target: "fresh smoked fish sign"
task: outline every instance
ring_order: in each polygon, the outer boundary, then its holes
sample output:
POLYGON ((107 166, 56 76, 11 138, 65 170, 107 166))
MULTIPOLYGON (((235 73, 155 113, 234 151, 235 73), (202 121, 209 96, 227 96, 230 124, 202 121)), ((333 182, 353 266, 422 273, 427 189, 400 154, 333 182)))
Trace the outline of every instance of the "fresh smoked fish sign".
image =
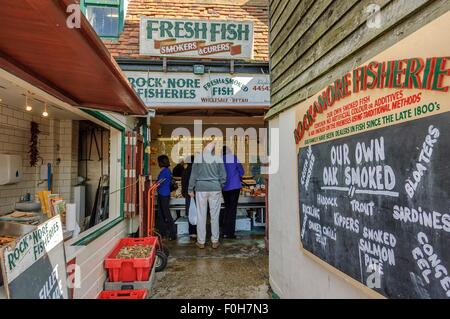
POLYGON ((247 22, 202 20, 191 20, 159 19, 142 17, 140 24, 140 55, 183 57, 229 59, 251 59, 253 55, 253 22, 247 22))
POLYGON ((125 71, 128 81, 147 106, 156 108, 173 107, 243 107, 248 106, 266 108, 270 107, 270 80, 269 75, 261 74, 238 74, 234 75, 218 73, 200 75, 196 75, 191 73, 157 72, 148 73, 143 71, 125 71))

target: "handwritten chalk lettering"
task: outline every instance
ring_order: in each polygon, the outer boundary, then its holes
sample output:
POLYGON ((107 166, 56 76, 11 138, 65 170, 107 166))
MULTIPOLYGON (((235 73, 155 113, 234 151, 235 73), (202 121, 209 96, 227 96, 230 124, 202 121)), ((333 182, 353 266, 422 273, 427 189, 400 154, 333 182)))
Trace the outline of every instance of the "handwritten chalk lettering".
POLYGON ((315 160, 315 156, 312 152, 312 149, 310 145, 307 152, 307 157, 303 166, 301 181, 301 185, 305 187, 306 190, 308 190, 310 179, 312 175, 312 171, 314 164, 315 160))
POLYGON ((320 205, 327 207, 328 206, 334 207, 338 207, 337 202, 337 197, 329 197, 318 194, 317 197, 317 204, 320 205))
POLYGON ((42 288, 41 289, 39 293, 39 298, 42 299, 61 299, 63 295, 62 287, 62 283, 61 280, 58 275, 58 269, 59 265, 56 265, 53 270, 49 277, 42 288))
POLYGON ((360 202, 356 200, 352 200, 350 203, 352 208, 352 211, 355 212, 359 213, 364 214, 367 216, 373 216, 374 206, 375 205, 373 201, 369 202, 360 202))
POLYGON ((381 190, 379 191, 386 190, 390 191, 394 189, 396 183, 395 176, 393 169, 388 165, 378 165, 374 167, 346 167, 344 171, 345 179, 344 183, 348 186, 352 186, 351 185, 366 189, 381 190))
POLYGON ((336 167, 324 167, 323 174, 323 181, 324 185, 329 186, 335 186, 339 184, 337 176, 338 172, 338 168, 336 167))
POLYGON ((308 159, 305 159, 302 170, 301 183, 302 186, 304 186, 306 182, 306 175, 308 170, 308 166, 309 162, 308 159))
POLYGON ((303 213, 312 217, 316 218, 320 220, 320 213, 319 215, 320 210, 317 208, 316 207, 303 204, 302 203, 302 207, 303 213))
POLYGON ((309 185, 312 174, 312 170, 315 162, 315 157, 311 152, 310 162, 309 160, 309 165, 306 177, 305 186, 306 190, 308 190, 309 185))
POLYGON ((325 247, 327 243, 327 237, 323 236, 322 234, 316 233, 316 242, 320 243, 323 247, 325 247))
POLYGON ((399 220, 406 223, 412 223, 416 224, 437 230, 442 230, 446 232, 450 232, 450 214, 442 214, 438 212, 434 211, 426 211, 420 206, 416 209, 402 206, 394 205, 393 210, 393 217, 395 220, 399 220))
POLYGON ((333 166, 338 165, 342 166, 343 165, 350 165, 349 152, 349 147, 347 144, 343 144, 345 145, 333 146, 331 149, 330 155, 331 157, 331 162, 333 166))
POLYGON ((379 139, 372 139, 368 146, 364 143, 357 143, 355 151, 355 155, 356 163, 360 165, 363 161, 366 163, 371 163, 375 161, 377 162, 384 161, 385 157, 384 138, 380 137, 379 139))
POLYGON ((365 225, 363 228, 363 237, 364 239, 368 239, 384 245, 389 246, 393 248, 395 247, 397 242, 395 236, 392 234, 388 232, 382 230, 378 230, 367 228, 365 225))
POLYGON ((410 198, 413 198, 422 179, 430 164, 434 146, 437 142, 440 135, 440 131, 431 124, 428 129, 428 133, 423 144, 419 155, 418 162, 415 163, 415 168, 412 173, 412 175, 406 180, 405 184, 405 188, 406 192, 410 198))
POLYGON ((336 235, 336 228, 332 228, 328 226, 324 226, 323 225, 322 230, 323 235, 330 239, 334 241, 336 241, 337 236, 336 235))
POLYGON ((367 268, 372 266, 373 268, 371 269, 378 269, 381 275, 383 275, 384 274, 383 269, 383 264, 381 260, 377 258, 375 258, 366 253, 364 253, 364 263, 367 268))
POLYGON ((317 233, 322 234, 321 229, 321 225, 318 223, 314 222, 310 220, 308 222, 308 226, 309 230, 312 230, 317 233))
POLYGON ((429 242, 428 238, 426 234, 422 232, 420 232, 417 237, 420 246, 417 247, 412 250, 412 254, 414 259, 417 263, 420 270, 423 278, 427 284, 430 284, 430 277, 434 272, 434 278, 438 280, 447 297, 450 297, 450 279, 448 271, 446 267, 442 263, 435 251, 433 247, 429 242))
POLYGON ((346 229, 358 234, 360 229, 359 224, 359 220, 351 217, 345 217, 340 214, 341 213, 336 212, 335 214, 334 212, 334 225, 338 227, 346 229))
POLYGON ((376 257, 381 261, 383 262, 387 262, 391 266, 395 266, 395 256, 394 251, 393 249, 377 243, 372 242, 369 240, 365 240, 367 239, 360 238, 359 245, 359 249, 364 253, 366 253, 376 257))

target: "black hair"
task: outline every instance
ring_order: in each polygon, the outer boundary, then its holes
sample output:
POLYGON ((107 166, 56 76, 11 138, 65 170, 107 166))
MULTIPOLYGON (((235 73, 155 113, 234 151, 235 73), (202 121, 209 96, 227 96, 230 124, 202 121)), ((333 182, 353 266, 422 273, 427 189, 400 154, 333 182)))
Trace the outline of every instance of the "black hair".
POLYGON ((160 155, 157 160, 158 160, 158 163, 159 167, 170 167, 170 163, 169 159, 167 155, 160 155))

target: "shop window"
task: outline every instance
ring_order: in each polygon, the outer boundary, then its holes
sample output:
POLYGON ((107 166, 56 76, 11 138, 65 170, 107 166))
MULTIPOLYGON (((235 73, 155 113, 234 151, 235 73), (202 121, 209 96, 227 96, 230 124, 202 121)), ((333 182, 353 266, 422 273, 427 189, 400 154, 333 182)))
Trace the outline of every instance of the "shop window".
POLYGON ((84 11, 86 16, 88 20, 95 30, 97 34, 101 37, 108 38, 117 38, 122 28, 123 22, 122 9, 123 11, 122 0, 84 0, 84 11))
POLYGON ((79 221, 81 232, 78 238, 83 237, 86 233, 91 233, 113 220, 120 217, 122 209, 121 204, 121 182, 122 140, 122 132, 112 127, 103 124, 97 124, 90 121, 79 121, 78 149, 78 174, 80 182, 79 186, 82 193, 83 202, 82 203, 84 214, 81 214, 79 221))

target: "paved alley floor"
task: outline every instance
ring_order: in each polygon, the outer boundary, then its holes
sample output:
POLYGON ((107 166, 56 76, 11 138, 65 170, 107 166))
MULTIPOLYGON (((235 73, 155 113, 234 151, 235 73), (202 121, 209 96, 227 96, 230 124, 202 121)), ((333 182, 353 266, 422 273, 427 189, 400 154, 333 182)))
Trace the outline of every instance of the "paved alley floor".
POLYGON ((195 246, 195 241, 190 240, 188 236, 180 238, 175 242, 164 242, 170 251, 170 255, 167 267, 164 271, 156 274, 156 280, 151 298, 254 298, 258 299, 269 298, 268 269, 268 255, 264 247, 264 239, 262 235, 253 235, 240 233, 237 240, 221 240, 221 246, 217 249, 212 249, 210 243, 202 251, 195 246))

